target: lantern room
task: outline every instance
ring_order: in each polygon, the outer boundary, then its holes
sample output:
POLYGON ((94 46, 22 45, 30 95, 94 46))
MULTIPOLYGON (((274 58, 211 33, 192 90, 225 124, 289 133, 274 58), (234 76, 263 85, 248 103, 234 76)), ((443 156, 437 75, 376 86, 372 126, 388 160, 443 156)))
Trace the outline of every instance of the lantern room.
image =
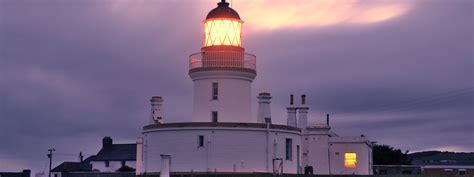
POLYGON ((204 47, 219 46, 228 46, 241 47, 242 27, 243 20, 242 22, 239 15, 236 11, 229 7, 229 3, 225 2, 225 0, 218 3, 218 7, 215 8, 209 12, 204 22, 204 34, 203 45, 204 47))

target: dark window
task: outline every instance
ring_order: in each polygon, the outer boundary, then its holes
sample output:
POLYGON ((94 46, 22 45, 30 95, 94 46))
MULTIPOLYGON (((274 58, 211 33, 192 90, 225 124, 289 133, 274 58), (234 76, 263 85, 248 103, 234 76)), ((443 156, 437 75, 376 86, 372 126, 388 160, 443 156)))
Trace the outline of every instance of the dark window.
POLYGON ((466 170, 464 169, 460 169, 459 171, 459 175, 466 175, 466 170))
POLYGON ((213 100, 217 100, 218 98, 218 83, 212 83, 212 98, 213 100))
POLYGON ((199 147, 203 147, 204 145, 204 136, 203 135, 199 135, 198 141, 198 145, 199 147))
POLYGON ((286 160, 292 160, 292 139, 288 138, 286 140, 286 160))
POLYGON ((265 119, 265 123, 270 124, 272 124, 271 119, 272 118, 268 117, 266 118, 265 119))
POLYGON ((109 167, 110 165, 109 161, 106 161, 105 163, 105 167, 109 167))
POLYGON ((121 161, 121 165, 122 167, 126 165, 126 161, 121 161))
POLYGON ((402 174, 411 174, 413 173, 409 170, 404 170, 403 169, 402 174))
POLYGON ((300 146, 298 145, 296 146, 297 154, 297 158, 296 156, 297 160, 297 167, 300 168, 300 146))
POLYGON ((218 112, 217 111, 213 111, 212 114, 212 121, 213 123, 217 123, 218 121, 218 112))
POLYGON ((54 174, 54 177, 58 177, 58 174, 54 174))

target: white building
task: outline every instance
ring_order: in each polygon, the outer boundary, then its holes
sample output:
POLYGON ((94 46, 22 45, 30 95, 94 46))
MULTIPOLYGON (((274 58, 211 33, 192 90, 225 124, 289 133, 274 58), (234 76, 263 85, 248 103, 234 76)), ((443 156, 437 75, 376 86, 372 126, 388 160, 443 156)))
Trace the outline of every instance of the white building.
POLYGON ((102 141, 102 148, 92 159, 91 163, 93 171, 106 172, 115 172, 120 171, 120 169, 124 167, 134 169, 136 164, 137 144, 113 144, 112 138, 108 137, 104 137, 102 141))
POLYGON ((330 131, 329 121, 323 125, 314 125, 308 124, 308 111, 303 94, 300 105, 294 104, 293 94, 287 110, 287 125, 280 125, 272 124, 272 118, 270 108, 271 93, 260 93, 258 97, 258 110, 257 117, 251 117, 251 84, 257 73, 256 68, 256 56, 247 53, 241 44, 242 30, 242 21, 238 13, 234 10, 223 0, 217 7, 209 12, 204 22, 204 28, 203 46, 200 52, 190 56, 189 75, 194 84, 194 90, 192 122, 167 123, 162 112, 163 98, 158 96, 152 97, 151 101, 151 114, 149 122, 143 129, 143 135, 137 142, 137 149, 136 174, 160 173, 162 170, 165 177, 168 172, 182 172, 249 173, 259 172, 268 173, 303 173, 312 171, 316 174, 372 174, 372 151, 370 142, 364 137, 342 137, 330 131))

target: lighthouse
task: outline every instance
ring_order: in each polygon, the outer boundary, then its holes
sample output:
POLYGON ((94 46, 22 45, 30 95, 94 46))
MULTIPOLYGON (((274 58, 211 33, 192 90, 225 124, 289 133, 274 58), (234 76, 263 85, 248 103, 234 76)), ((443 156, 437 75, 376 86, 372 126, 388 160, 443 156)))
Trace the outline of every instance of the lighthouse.
POLYGON ((193 94, 193 105, 192 122, 256 122, 256 119, 251 117, 251 84, 256 76, 256 56, 251 54, 245 53, 245 49, 242 45, 242 28, 243 22, 237 12, 228 6, 230 4, 222 0, 217 7, 210 11, 203 22, 204 26, 203 45, 200 52, 190 55, 189 62, 189 75, 192 80, 194 85, 193 94))
POLYGON ((284 117, 286 115, 276 115, 271 112, 271 99, 276 96, 266 92, 260 92, 257 97, 251 97, 251 85, 257 74, 256 67, 256 56, 245 52, 242 42, 242 30, 243 22, 238 13, 223 0, 209 12, 203 21, 203 40, 200 52, 191 54, 189 58, 189 69, 188 74, 193 83, 193 109, 190 122, 179 122, 171 120, 164 113, 165 98, 160 96, 155 96, 150 99, 150 114, 148 124, 143 127, 142 135, 137 141, 137 161, 135 166, 137 175, 153 175, 168 176, 171 172, 177 174, 247 174, 251 173, 260 174, 278 174, 285 173, 300 174, 304 172, 311 174, 371 174, 371 150, 370 141, 365 137, 342 137, 331 131, 329 124, 322 125, 309 123, 309 107, 306 101, 306 95, 301 95, 301 104, 296 104, 293 95, 290 96, 290 103, 287 108, 287 124, 280 124, 271 116, 284 117), (251 115, 251 101, 258 103, 258 110, 256 118, 251 115))

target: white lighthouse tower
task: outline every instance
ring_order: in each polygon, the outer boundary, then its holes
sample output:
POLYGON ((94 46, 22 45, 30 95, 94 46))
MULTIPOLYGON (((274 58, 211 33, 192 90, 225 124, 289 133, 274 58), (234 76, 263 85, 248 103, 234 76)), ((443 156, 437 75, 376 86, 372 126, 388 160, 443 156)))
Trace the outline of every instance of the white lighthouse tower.
POLYGON ((194 85, 194 93, 192 121, 195 122, 256 122, 251 115, 251 84, 256 75, 256 59, 255 55, 245 53, 245 49, 242 46, 242 21, 238 13, 230 7, 228 3, 223 0, 218 6, 209 12, 204 22, 204 30, 203 45, 201 52, 190 55, 190 62, 189 75, 193 81, 194 85))

